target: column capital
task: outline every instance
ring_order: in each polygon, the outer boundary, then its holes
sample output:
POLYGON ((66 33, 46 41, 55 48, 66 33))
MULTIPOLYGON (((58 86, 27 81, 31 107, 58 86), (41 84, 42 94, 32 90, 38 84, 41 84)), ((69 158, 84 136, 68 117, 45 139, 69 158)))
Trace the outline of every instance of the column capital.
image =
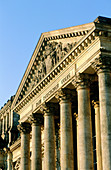
POLYGON ((22 133, 28 134, 29 132, 30 134, 31 129, 31 125, 27 122, 23 122, 17 126, 18 130, 22 133))
POLYGON ((41 114, 34 114, 30 115, 28 119, 31 123, 32 125, 36 125, 39 126, 43 124, 43 115, 41 114))
POLYGON ((74 90, 72 90, 64 88, 65 89, 61 89, 58 91, 57 92, 55 96, 58 101, 65 100, 71 100, 71 98, 75 95, 74 90))
POLYGON ((79 74, 75 75, 73 81, 72 79, 72 83, 75 87, 75 88, 79 89, 77 88, 85 88, 90 86, 90 82, 93 81, 94 81, 95 77, 94 79, 94 76, 84 73, 77 73, 79 74))
POLYGON ((49 103, 45 103, 41 105, 40 110, 43 114, 44 112, 45 117, 47 114, 47 116, 49 115, 53 115, 55 111, 56 108, 54 103, 48 102, 49 103))
POLYGON ((94 70, 99 74, 101 72, 110 72, 111 70, 111 56, 108 56, 100 55, 100 57, 96 58, 92 64, 93 65, 91 65, 94 70))

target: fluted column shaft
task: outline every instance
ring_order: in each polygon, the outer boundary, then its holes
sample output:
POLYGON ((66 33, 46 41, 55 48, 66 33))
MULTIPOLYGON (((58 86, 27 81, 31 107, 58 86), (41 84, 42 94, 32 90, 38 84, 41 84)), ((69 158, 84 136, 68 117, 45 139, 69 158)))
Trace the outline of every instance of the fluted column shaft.
POLYGON ((97 162, 97 170, 102 170, 102 160, 101 145, 101 137, 100 122, 100 112, 99 103, 98 102, 94 102, 95 116, 95 122, 96 136, 96 148, 97 162))
POLYGON ((78 152, 79 170, 92 170, 94 169, 93 164, 93 155, 92 138, 92 133, 91 116, 90 99, 90 97, 89 88, 84 86, 79 86, 77 90, 78 90, 78 139, 79 137, 78 144, 78 152))
POLYGON ((92 131, 91 114, 90 97, 90 92, 89 83, 91 78, 88 74, 78 73, 80 74, 76 75, 72 83, 77 89, 78 97, 78 121, 77 136, 78 140, 77 138, 78 157, 78 164, 79 170, 92 170, 94 169, 93 160, 93 152, 92 135, 92 131))
POLYGON ((22 124, 18 125, 18 128, 21 133, 21 167, 20 165, 21 169, 22 170, 30 170, 30 128, 31 128, 29 123, 20 123, 22 124))
POLYGON ((66 89, 64 89, 58 92, 56 98, 57 96, 60 102, 60 131, 61 135, 60 140, 61 138, 60 143, 61 149, 60 153, 61 169, 62 170, 73 170, 74 168, 74 162, 73 145, 73 139, 72 122, 72 118, 71 103, 70 101, 71 97, 71 93, 66 89))
POLYGON ((51 108, 49 104, 49 106, 44 105, 46 106, 43 106, 44 118, 44 160, 45 164, 44 169, 47 170, 55 170, 55 128, 54 119, 53 108, 51 108))
POLYGON ((72 170, 74 169, 74 165, 73 150, 73 143, 72 126, 72 118, 71 107, 71 103, 70 101, 66 99, 67 100, 61 100, 60 105, 60 120, 61 136, 61 170, 67 170, 65 169, 72 170))
POLYGON ((100 112, 100 121, 101 135, 102 159, 102 164, 103 170, 111 170, 111 56, 102 55, 102 54, 98 57, 100 58, 96 58, 94 62, 92 63, 92 67, 96 70, 98 75, 99 89, 99 94, 100 112))
POLYGON ((100 109, 100 114, 101 130, 101 138, 102 152, 102 156, 103 170, 111 170, 111 72, 107 70, 105 71, 103 71, 98 73, 99 81, 99 93, 100 109))
POLYGON ((32 169, 33 170, 42 170, 42 161, 41 146, 41 131, 42 119, 42 115, 38 114, 32 114, 34 115, 30 116, 30 118, 32 122, 32 167, 31 165, 32 169))

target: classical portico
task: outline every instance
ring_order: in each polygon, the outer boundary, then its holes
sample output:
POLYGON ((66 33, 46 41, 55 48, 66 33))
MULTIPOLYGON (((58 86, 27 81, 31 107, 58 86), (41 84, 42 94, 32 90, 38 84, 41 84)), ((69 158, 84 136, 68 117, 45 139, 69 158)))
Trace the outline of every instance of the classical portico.
MULTIPOLYGON (((42 34, 39 40, 31 59, 18 89, 11 106, 11 112, 20 115, 20 118, 18 127, 21 137, 19 143, 11 144, 10 149, 15 161, 19 159, 21 169, 24 170, 49 170, 97 170, 111 170, 111 19, 102 17, 98 17, 94 22, 82 25, 49 32, 42 34), (15 152, 14 148, 16 148, 18 147, 20 151, 17 156, 14 156, 15 152), (96 139, 96 145, 94 142, 94 136, 96 139), (74 115, 76 115, 76 121, 74 115)), ((4 121, 0 124, 4 124, 5 120, 3 113, 2 115, 4 121)), ((2 131, 4 131, 4 125, 2 125, 2 131)))

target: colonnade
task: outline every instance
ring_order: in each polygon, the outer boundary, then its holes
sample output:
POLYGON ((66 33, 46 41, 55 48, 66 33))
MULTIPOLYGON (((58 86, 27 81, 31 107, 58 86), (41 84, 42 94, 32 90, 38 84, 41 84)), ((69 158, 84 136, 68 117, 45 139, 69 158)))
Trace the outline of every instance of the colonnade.
MULTIPOLYGON (((94 103, 95 113, 96 137, 97 161, 97 166, 98 170, 111 170, 111 67, 105 59, 105 63, 101 58, 102 64, 97 59, 94 63, 98 75, 99 91, 99 103, 94 103)), ((73 85, 77 88, 78 102, 77 139, 78 168, 78 170, 94 170, 93 159, 93 155, 92 132, 91 114, 90 95, 90 88, 89 83, 91 78, 85 74, 81 74, 75 77, 73 81, 73 85)), ((71 93, 64 89, 58 92, 57 92, 55 97, 58 99, 60 107, 60 149, 61 147, 60 154, 60 158, 61 170, 74 170, 74 164, 73 141, 72 119, 71 106, 71 93)), ((45 170, 55 170, 55 135, 54 112, 54 107, 50 104, 46 104, 41 107, 41 110, 44 115, 44 161, 45 165, 44 166, 45 170)), ((33 114, 32 119, 31 117, 32 123, 32 170, 42 170, 41 145, 41 123, 42 118, 40 114, 33 114)), ((30 139, 30 127, 29 123, 22 123, 19 125, 21 132, 21 170, 30 170, 30 150, 29 145, 30 139)))

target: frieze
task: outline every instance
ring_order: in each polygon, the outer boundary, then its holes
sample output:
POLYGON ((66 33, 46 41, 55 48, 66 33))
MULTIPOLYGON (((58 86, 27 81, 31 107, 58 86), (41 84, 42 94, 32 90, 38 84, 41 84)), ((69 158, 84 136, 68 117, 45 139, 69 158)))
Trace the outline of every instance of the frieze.
POLYGON ((61 84, 63 84, 68 80, 71 78, 70 72, 66 77, 61 80, 61 84))
POLYGON ((41 99, 36 103, 36 107, 38 107, 41 103, 42 102, 41 99))
POLYGON ((45 101, 50 95, 51 97, 51 93, 52 94, 59 88, 59 84, 58 84, 52 88, 44 97, 43 95, 43 101, 45 101))
POLYGON ((70 72, 62 79, 50 90, 49 91, 49 92, 42 96, 42 98, 38 100, 36 104, 36 108, 40 107, 40 105, 50 97, 52 97, 50 96, 57 92, 58 89, 62 87, 66 82, 67 84, 67 80, 68 82, 74 75, 75 74, 73 70, 70 72))

